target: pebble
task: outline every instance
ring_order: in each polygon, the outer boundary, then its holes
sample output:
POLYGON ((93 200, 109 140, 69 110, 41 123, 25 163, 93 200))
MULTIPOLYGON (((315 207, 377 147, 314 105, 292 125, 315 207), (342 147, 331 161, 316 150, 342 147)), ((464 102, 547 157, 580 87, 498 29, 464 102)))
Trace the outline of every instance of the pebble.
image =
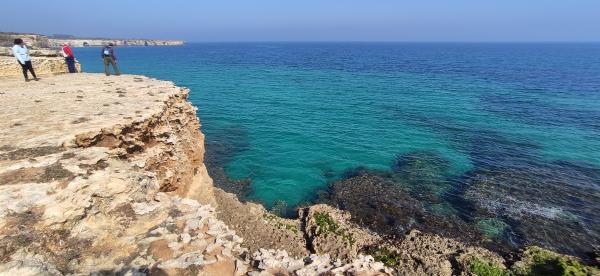
POLYGON ((188 233, 184 233, 181 235, 181 239, 183 243, 188 244, 191 240, 192 239, 190 235, 188 233))

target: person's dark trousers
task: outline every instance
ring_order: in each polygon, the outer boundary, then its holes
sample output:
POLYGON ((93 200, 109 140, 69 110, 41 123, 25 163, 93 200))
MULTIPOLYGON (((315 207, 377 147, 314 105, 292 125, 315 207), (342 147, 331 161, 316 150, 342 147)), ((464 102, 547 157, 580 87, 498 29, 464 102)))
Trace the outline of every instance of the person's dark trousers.
POLYGON ((31 72, 32 76, 37 80, 37 78, 32 65, 31 61, 26 61, 25 64, 18 63, 21 65, 23 73, 25 80, 29 80, 28 73, 28 71, 31 72))
POLYGON ((116 75, 120 75, 120 72, 116 63, 113 58, 109 56, 105 56, 103 59, 104 63, 104 70, 106 75, 108 76, 110 75, 109 68, 109 63, 111 64, 114 70, 116 75))
POLYGON ((76 67, 75 64, 75 58, 73 57, 66 57, 65 59, 68 69, 69 73, 77 73, 76 67))

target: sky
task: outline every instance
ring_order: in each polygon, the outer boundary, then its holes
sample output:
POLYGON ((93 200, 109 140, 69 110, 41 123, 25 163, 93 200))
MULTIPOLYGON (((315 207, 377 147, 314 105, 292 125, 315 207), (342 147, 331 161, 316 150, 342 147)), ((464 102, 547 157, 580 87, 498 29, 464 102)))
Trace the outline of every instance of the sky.
POLYGON ((600 0, 368 0, 215 0, 211 1, 203 0, 103 0, 99 1, 69 0, 53 1, 30 0, 26 1, 3 1, 0 11, 0 31, 27 32, 46 34, 68 34, 85 37, 180 39, 190 42, 225 41, 440 41, 497 42, 554 41, 600 41, 600 0))

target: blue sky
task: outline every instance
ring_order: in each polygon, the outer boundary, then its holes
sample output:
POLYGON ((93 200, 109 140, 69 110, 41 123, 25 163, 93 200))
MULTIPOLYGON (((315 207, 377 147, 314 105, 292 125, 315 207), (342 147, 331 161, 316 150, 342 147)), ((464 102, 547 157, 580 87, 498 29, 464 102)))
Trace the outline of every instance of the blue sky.
POLYGON ((57 33, 99 37, 181 39, 192 41, 600 41, 600 0, 416 0, 412 1, 392 0, 301 0, 296 1, 276 0, 219 0, 215 1, 151 0, 138 1, 124 0, 76 1, 72 0, 52 1, 29 0, 25 1, 7 1, 3 3, 0 12, 0 31, 32 32, 47 34, 57 33))

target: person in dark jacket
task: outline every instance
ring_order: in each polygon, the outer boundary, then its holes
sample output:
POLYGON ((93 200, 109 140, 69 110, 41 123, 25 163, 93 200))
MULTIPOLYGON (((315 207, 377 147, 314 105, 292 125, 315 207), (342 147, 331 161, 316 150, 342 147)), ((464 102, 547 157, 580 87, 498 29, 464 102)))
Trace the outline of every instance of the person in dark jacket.
POLYGON ((32 75, 35 81, 39 80, 36 75, 33 68, 30 56, 29 56, 27 47, 25 45, 22 39, 18 38, 14 40, 14 45, 11 50, 12 50, 13 54, 19 63, 22 69, 25 81, 29 81, 28 70, 32 75))
POLYGON ((64 58, 65 56, 65 61, 67 65, 69 73, 77 73, 77 70, 75 64, 75 58, 72 50, 69 44, 67 43, 66 42, 63 46, 62 51, 64 58))
POLYGON ((113 43, 109 43, 108 45, 103 47, 101 53, 102 59, 103 57, 104 66, 104 70, 106 75, 109 76, 110 74, 108 67, 109 67, 109 62, 112 66, 114 71, 115 71, 115 75, 120 75, 120 72, 117 65, 116 61, 116 57, 114 53, 113 43))

